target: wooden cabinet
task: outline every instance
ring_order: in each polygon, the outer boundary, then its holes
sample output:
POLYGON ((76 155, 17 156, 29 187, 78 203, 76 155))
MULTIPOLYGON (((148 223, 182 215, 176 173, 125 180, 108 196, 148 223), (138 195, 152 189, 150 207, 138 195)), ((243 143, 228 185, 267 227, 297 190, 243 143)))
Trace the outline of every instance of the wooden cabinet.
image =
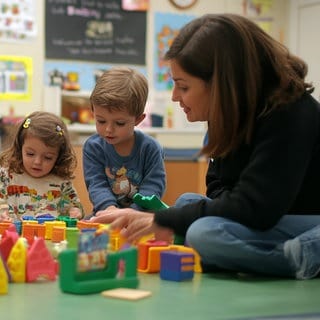
MULTIPOLYGON (((205 176, 207 168, 207 161, 201 161, 197 162, 193 161, 166 161, 165 165, 167 176, 167 188, 162 200, 169 205, 173 205, 178 196, 186 192, 193 192, 205 194, 205 176)), ((82 154, 82 145, 75 145, 74 147, 77 157, 78 165, 75 173, 76 177, 73 182, 85 210, 86 215, 92 213, 92 207, 85 184, 83 175, 82 154)))
POLYGON ((93 206, 90 200, 84 180, 83 172, 82 155, 82 146, 78 145, 77 144, 74 148, 77 158, 77 167, 75 171, 75 178, 73 182, 73 184, 75 188, 76 189, 81 202, 84 208, 85 212, 86 215, 90 214, 92 211, 93 206))
POLYGON ((205 182, 205 177, 207 170, 208 163, 205 161, 166 161, 165 165, 167 177, 167 188, 162 200, 170 206, 174 204, 176 199, 182 194, 188 192, 192 192, 196 193, 205 194, 206 189, 205 182))

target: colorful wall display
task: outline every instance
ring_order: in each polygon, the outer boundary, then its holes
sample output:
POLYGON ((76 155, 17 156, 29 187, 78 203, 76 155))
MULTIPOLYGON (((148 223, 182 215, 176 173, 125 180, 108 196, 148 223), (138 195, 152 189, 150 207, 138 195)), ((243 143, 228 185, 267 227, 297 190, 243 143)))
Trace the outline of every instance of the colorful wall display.
POLYGON ((0 100, 25 101, 29 101, 31 98, 32 90, 31 92, 32 82, 32 58, 28 57, 16 56, 0 56, 0 100))
POLYGON ((154 74, 155 78, 154 81, 155 89, 160 91, 169 90, 172 88, 172 83, 169 72, 169 68, 162 58, 170 46, 174 38, 178 33, 181 27, 191 20, 195 18, 195 16, 183 15, 179 14, 159 13, 155 13, 155 33, 154 68, 154 74))
POLYGON ((37 34, 35 14, 36 0, 1 0, 0 13, 0 41, 13 42, 19 42, 23 40, 28 40, 34 38, 37 34))

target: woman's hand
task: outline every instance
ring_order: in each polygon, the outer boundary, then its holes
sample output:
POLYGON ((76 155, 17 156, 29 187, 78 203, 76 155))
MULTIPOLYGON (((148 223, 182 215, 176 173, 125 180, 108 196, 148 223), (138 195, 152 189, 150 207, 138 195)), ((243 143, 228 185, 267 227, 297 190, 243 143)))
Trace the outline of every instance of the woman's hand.
POLYGON ((173 237, 173 233, 171 229, 160 227, 154 223, 154 213, 138 211, 130 208, 121 209, 108 207, 109 208, 100 213, 99 215, 91 218, 90 221, 94 222, 110 224, 111 229, 116 229, 120 230, 122 236, 126 238, 128 242, 132 243, 140 239, 142 237, 154 233, 156 240, 161 240, 171 242, 173 237))
POLYGON ((7 221, 11 222, 14 220, 10 217, 9 213, 9 209, 8 205, 3 205, 5 204, 1 205, 0 206, 0 222, 7 221))

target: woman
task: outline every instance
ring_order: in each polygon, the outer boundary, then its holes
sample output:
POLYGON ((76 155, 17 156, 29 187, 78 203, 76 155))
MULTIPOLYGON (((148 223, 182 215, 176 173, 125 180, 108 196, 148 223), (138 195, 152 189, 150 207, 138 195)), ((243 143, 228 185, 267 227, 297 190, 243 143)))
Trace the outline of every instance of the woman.
POLYGON ((207 186, 207 197, 193 194, 185 194, 178 198, 174 207, 149 214, 126 209, 113 211, 97 217, 96 221, 111 223, 113 228, 122 228, 122 232, 130 242, 149 232, 169 231, 185 236, 187 243, 200 253, 204 271, 223 269, 305 279, 313 278, 318 274, 320 267, 320 202, 319 192, 320 170, 320 105, 310 94, 313 90, 312 85, 306 82, 307 66, 301 59, 290 54, 284 46, 269 36, 254 23, 241 16, 229 14, 208 14, 194 20, 184 26, 165 56, 169 63, 174 83, 172 100, 179 102, 190 122, 208 121, 208 142, 201 151, 210 158, 206 180, 207 186))

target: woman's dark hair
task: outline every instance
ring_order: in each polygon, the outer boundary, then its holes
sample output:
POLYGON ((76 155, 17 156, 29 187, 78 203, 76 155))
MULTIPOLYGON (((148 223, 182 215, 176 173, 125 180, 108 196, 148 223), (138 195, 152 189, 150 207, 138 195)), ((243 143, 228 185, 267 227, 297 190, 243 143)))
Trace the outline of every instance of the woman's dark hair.
POLYGON ((231 14, 207 14, 190 22, 181 29, 165 56, 165 60, 175 60, 184 71, 205 81, 211 87, 211 104, 209 108, 208 131, 208 144, 202 149, 202 153, 212 157, 224 156, 243 143, 250 143, 256 119, 263 116, 276 109, 298 99, 305 91, 312 92, 314 87, 305 81, 307 66, 303 60, 289 53, 288 49, 270 36, 253 22, 242 16, 231 14))

